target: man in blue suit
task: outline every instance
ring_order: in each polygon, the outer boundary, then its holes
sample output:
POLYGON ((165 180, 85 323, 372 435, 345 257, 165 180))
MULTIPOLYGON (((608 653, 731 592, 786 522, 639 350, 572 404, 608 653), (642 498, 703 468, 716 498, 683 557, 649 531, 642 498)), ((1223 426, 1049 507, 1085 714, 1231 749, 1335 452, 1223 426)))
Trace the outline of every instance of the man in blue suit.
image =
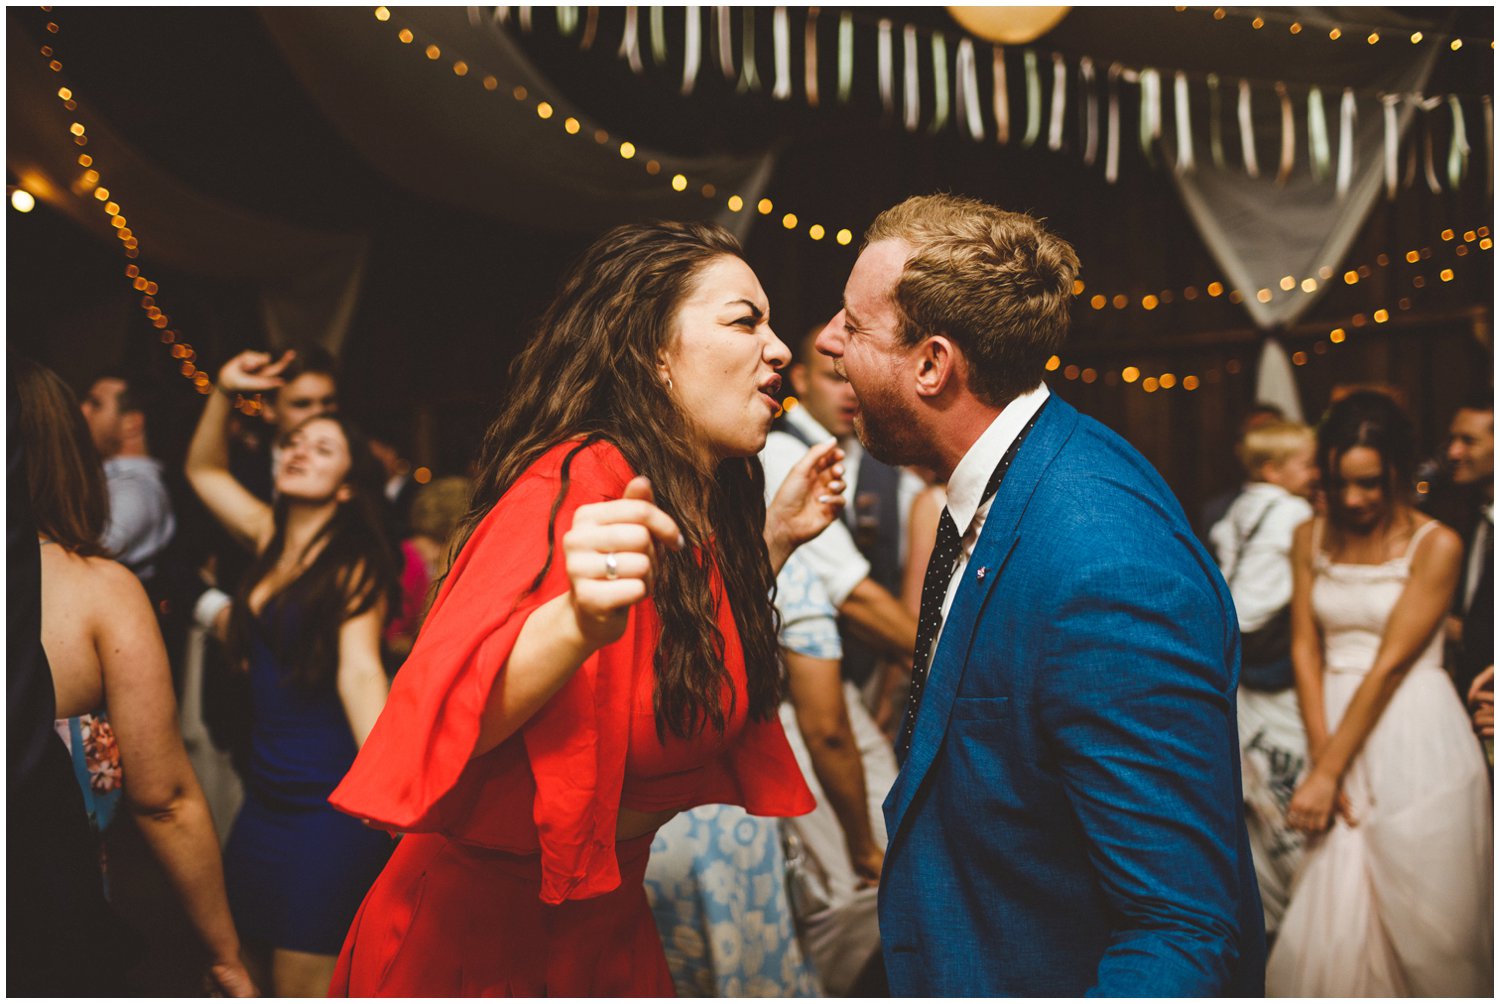
POLYGON ((1265 951, 1261 910, 1242 816, 1235 700, 1240 642, 1229 592, 1158 472, 1122 439, 1049 393, 1041 378, 1064 338, 1078 260, 1072 248, 1032 219, 968 199, 941 195, 911 199, 876 218, 845 288, 844 308, 821 333, 816 347, 837 360, 859 397, 858 433, 869 451, 889 464, 925 464, 947 481, 949 496, 924 588, 911 704, 897 742, 902 770, 884 805, 890 839, 880 888, 880 923, 891 988, 896 996, 1005 995, 1262 995, 1265 951))

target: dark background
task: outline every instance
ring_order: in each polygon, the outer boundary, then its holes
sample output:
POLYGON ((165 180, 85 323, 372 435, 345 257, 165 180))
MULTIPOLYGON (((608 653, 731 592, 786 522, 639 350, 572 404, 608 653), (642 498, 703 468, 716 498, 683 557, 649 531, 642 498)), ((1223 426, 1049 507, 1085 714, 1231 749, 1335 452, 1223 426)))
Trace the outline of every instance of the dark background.
MULTIPOLYGON (((775 142, 781 157, 768 189, 787 205, 816 206, 831 225, 862 227, 881 209, 911 194, 943 188, 1043 216, 1080 251, 1086 290, 1076 303, 1068 360, 1101 373, 1092 385, 1053 373, 1053 390, 1130 438, 1161 470, 1189 509, 1238 480, 1229 447, 1252 398, 1260 338, 1242 309, 1221 298, 1176 299, 1153 310, 1090 308, 1093 292, 1159 293, 1222 279, 1164 171, 1147 166, 1134 146, 1134 102, 1125 100, 1124 153, 1118 185, 1082 163, 1075 135, 1063 152, 973 143, 955 132, 910 134, 882 116, 868 67, 857 65, 854 103, 840 109, 825 66, 822 108, 770 99, 770 10, 757 10, 761 94, 735 95, 706 51, 699 86, 691 100, 677 94, 680 69, 649 70, 640 78, 614 57, 623 11, 602 8, 599 41, 590 53, 555 32, 552 8, 536 8, 536 26, 522 46, 568 97, 615 131, 681 154, 755 150, 775 142), (1150 373, 1200 374, 1199 390, 1144 393, 1117 380, 1126 364, 1150 373)), ((331 230, 373 230, 375 238, 358 310, 343 350, 345 402, 364 420, 397 418, 415 433, 412 458, 441 474, 463 469, 484 426, 504 403, 506 368, 568 263, 595 236, 531 231, 501 220, 464 214, 391 184, 342 139, 294 80, 254 9, 69 9, 52 14, 13 11, 8 24, 41 40, 48 16, 67 20, 69 78, 138 150, 193 189, 267 216, 331 230)), ((1373 211, 1344 266, 1371 265, 1370 278, 1350 288, 1337 281, 1306 322, 1282 336, 1288 350, 1308 353, 1298 375, 1307 416, 1315 420, 1336 383, 1379 382, 1398 388, 1413 411, 1424 451, 1437 448, 1459 396, 1492 387, 1493 252, 1473 250, 1448 284, 1435 280, 1440 261, 1454 260, 1437 234, 1491 224, 1494 204, 1483 179, 1493 174, 1481 130, 1471 128, 1473 178, 1458 192, 1432 195, 1421 182, 1373 211), (1353 327, 1351 317, 1406 298, 1388 324, 1353 327), (1431 247, 1432 258, 1409 266, 1402 254, 1431 247), (1350 332, 1342 345, 1326 337, 1338 325, 1350 332)), ((183 448, 201 400, 172 369, 122 272, 121 254, 40 203, 30 215, 7 210, 9 344, 53 366, 81 390, 99 367, 123 363, 163 374, 168 406, 156 424, 154 448, 172 460, 183 448)), ((1118 10, 1079 8, 1038 44, 1072 54, 1263 77, 1267 43, 1294 68, 1283 78, 1340 81, 1336 46, 1309 37, 1248 45, 1243 26, 1208 24, 1204 11, 1140 10, 1121 33, 1118 10), (1195 13, 1204 43, 1185 62, 1178 33, 1195 13)), ((835 312, 855 250, 833 243, 782 229, 779 212, 756 220, 745 248, 771 299, 774 326, 788 343, 835 312)), ((263 343, 255 289, 170 270, 144 258, 174 319, 210 374, 238 349, 263 343)), ((1440 55, 1432 92, 1493 93, 1492 51, 1471 45, 1464 53, 1440 55)), ((953 29, 943 8, 862 8, 861 31, 874 16, 953 29)), ((1493 9, 1457 12, 1459 34, 1492 38, 1493 9)), ((800 82, 800 30, 794 27, 793 64, 800 82)), ((1396 8, 1403 16, 1432 16, 1422 9, 1396 8)), ((825 9, 825 33, 837 16, 825 9)))

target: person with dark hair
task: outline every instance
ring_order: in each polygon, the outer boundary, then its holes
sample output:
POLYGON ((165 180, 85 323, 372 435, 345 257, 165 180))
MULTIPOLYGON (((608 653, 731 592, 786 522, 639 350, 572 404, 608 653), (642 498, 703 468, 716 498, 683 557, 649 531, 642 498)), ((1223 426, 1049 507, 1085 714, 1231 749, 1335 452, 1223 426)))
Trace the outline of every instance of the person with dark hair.
POLYGON ((380 469, 356 428, 335 413, 314 414, 291 427, 277 443, 274 506, 259 500, 228 471, 229 396, 281 389, 294 357, 244 351, 225 364, 195 432, 187 459, 187 479, 217 520, 255 556, 231 606, 227 646, 237 666, 249 674, 251 746, 245 801, 225 847, 230 903, 256 963, 264 966, 269 951, 269 983, 278 995, 313 996, 325 993, 338 949, 358 904, 390 854, 391 839, 332 810, 325 800, 348 768, 384 705, 388 687, 380 650, 380 636, 397 596, 396 557, 385 532, 380 469))
POLYGON ((1465 550, 1462 573, 1447 624, 1447 637, 1453 648, 1450 671, 1459 692, 1474 700, 1486 686, 1492 691, 1494 652, 1493 512, 1494 494, 1493 393, 1466 400, 1451 420, 1444 458, 1459 509, 1450 522, 1463 537, 1465 550))
POLYGON ((813 806, 776 715, 782 687, 770 593, 776 572, 792 549, 827 526, 838 512, 838 452, 831 444, 812 449, 768 507, 758 455, 777 409, 778 369, 790 355, 770 327, 768 299, 732 235, 704 222, 624 225, 601 236, 567 274, 530 342, 511 367, 508 403, 485 437, 471 510, 458 531, 457 555, 381 717, 332 802, 348 813, 405 835, 348 933, 333 991, 351 995, 672 995, 672 983, 642 883, 653 833, 678 812, 703 804, 734 804, 762 817, 804 813, 813 806))
POLYGON ((1074 249, 1032 217, 953 195, 911 198, 876 217, 844 289, 844 304, 817 339, 858 395, 855 427, 866 449, 887 463, 921 465, 947 484, 948 497, 922 591, 912 687, 895 748, 901 770, 885 803, 888 841, 879 894, 880 933, 890 988, 896 996, 1168 996, 1259 995, 1265 934, 1242 810, 1236 713, 1238 634, 1230 593, 1160 475, 1122 439, 1049 393, 1045 365, 1064 340, 1079 262, 1074 249))
MULTIPOLYGON (((240 957, 240 944, 227 904, 217 840, 207 804, 189 763, 176 722, 176 706, 166 654, 152 607, 138 579, 124 566, 108 559, 101 541, 109 505, 105 481, 75 396, 54 373, 35 363, 18 359, 11 365, 20 407, 19 433, 26 446, 25 480, 41 546, 42 637, 56 692, 56 714, 65 721, 78 783, 91 818, 102 831, 106 806, 120 798, 168 875, 207 952, 210 977, 220 991, 235 996, 254 996, 255 988, 240 957)), ((81 916, 72 920, 85 929, 97 926, 100 918, 81 916)), ((107 959, 113 946, 101 943, 98 953, 107 959)), ((69 984, 64 976, 44 993, 69 984)), ((76 965, 88 967, 92 960, 80 956, 76 965)))
POLYGON ((122 371, 109 370, 95 378, 81 406, 94 446, 103 462, 109 493, 109 516, 102 544, 148 586, 157 573, 157 560, 170 542, 177 527, 161 464, 149 451, 149 424, 152 390, 149 384, 122 371))
POLYGON ((1293 542, 1292 658, 1312 766, 1289 802, 1289 824, 1317 837, 1309 845, 1268 964, 1267 990, 1273 996, 1490 996, 1492 986, 1491 893, 1491 799, 1485 764, 1442 664, 1442 624, 1459 574, 1462 545, 1456 533, 1413 508, 1414 437, 1411 422, 1394 401, 1378 391, 1355 391, 1332 406, 1318 429, 1318 459, 1328 512, 1298 527, 1293 542))

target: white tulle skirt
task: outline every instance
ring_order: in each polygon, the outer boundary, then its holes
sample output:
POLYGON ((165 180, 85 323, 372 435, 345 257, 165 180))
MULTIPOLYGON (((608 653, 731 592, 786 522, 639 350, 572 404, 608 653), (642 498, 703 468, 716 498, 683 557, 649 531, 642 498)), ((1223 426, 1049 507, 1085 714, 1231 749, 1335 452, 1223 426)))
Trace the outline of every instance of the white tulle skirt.
MULTIPOLYGON (((1440 668, 1414 668, 1400 686, 1343 780, 1357 823, 1351 826, 1338 817, 1328 833, 1310 842, 1268 964, 1267 996, 1491 996, 1493 987, 1491 790, 1483 755, 1452 685, 1440 668)), ((1341 719, 1363 677, 1353 673, 1327 672, 1324 697, 1331 727, 1341 719)))

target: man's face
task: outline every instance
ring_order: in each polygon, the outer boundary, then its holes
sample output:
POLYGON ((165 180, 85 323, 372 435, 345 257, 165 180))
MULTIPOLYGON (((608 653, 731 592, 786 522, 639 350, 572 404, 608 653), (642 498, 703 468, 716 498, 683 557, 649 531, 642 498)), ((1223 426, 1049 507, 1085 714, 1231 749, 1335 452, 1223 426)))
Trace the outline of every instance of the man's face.
POLYGON ((854 420, 858 407, 858 400, 850 382, 837 371, 833 359, 816 351, 808 353, 812 358, 800 360, 789 370, 789 376, 798 399, 812 417, 835 438, 843 439, 854 433, 854 420))
POLYGON ((281 434, 285 435, 309 418, 319 415, 336 412, 338 407, 336 383, 328 374, 307 372, 281 387, 276 395, 272 413, 274 423, 281 434))
POLYGON ((119 410, 119 397, 126 388, 125 381, 112 378, 102 378, 93 384, 81 404, 81 409, 95 447, 101 457, 110 458, 121 450, 123 417, 119 410))
POLYGON ((836 370, 845 376, 858 399, 852 422, 861 442, 877 458, 889 464, 931 464, 932 445, 922 431, 915 396, 916 349, 904 346, 898 341, 899 320, 892 297, 911 249, 902 241, 888 240, 873 244, 860 255, 845 286, 844 308, 819 333, 816 343, 818 351, 832 357, 836 370))
POLYGON ((1451 424, 1447 456, 1454 483, 1465 485, 1490 483, 1493 479, 1493 412, 1466 408, 1458 411, 1451 424))

